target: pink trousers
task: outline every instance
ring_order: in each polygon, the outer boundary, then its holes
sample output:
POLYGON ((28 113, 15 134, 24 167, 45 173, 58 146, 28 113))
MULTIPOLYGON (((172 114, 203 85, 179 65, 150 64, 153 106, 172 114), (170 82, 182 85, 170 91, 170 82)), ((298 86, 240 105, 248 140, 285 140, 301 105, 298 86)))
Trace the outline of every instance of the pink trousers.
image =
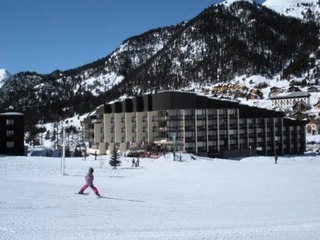
MULTIPOLYGON (((99 196, 100 195, 97 188, 93 185, 90 186, 91 188, 94 192, 95 194, 99 196)), ((89 185, 86 184, 84 185, 83 186, 80 190, 81 193, 85 191, 89 186, 89 185)))

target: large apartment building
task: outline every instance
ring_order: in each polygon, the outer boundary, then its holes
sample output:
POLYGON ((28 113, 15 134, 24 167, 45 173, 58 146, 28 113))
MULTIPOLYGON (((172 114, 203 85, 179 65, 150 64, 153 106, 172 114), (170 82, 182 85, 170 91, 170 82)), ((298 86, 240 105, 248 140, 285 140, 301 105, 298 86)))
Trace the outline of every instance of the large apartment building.
POLYGON ((252 154, 268 155, 297 154, 303 154, 305 150, 305 121, 298 121, 285 118, 283 113, 244 105, 237 102, 202 96, 192 93, 173 91, 166 91, 158 93, 129 98, 122 101, 100 106, 88 117, 82 121, 85 141, 89 142, 89 153, 108 154, 113 149, 113 145, 117 144, 121 151, 126 151, 134 143, 141 146, 155 144, 179 151, 184 151, 200 155, 230 158, 238 156, 248 156, 252 154))

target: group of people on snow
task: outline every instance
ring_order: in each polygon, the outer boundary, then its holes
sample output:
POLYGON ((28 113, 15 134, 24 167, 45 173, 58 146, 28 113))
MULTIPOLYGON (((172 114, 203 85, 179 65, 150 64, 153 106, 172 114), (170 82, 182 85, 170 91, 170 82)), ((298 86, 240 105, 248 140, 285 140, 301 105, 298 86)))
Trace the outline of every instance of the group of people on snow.
POLYGON ((140 164, 139 156, 136 161, 134 157, 132 160, 132 167, 139 167, 139 162, 140 164))

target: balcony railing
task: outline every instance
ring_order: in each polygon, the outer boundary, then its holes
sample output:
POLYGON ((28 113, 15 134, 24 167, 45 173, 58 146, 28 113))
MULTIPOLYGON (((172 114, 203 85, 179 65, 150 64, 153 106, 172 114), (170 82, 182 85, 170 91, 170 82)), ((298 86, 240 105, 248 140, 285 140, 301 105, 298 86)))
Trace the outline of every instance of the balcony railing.
POLYGON ((185 142, 195 142, 195 137, 185 137, 185 142))

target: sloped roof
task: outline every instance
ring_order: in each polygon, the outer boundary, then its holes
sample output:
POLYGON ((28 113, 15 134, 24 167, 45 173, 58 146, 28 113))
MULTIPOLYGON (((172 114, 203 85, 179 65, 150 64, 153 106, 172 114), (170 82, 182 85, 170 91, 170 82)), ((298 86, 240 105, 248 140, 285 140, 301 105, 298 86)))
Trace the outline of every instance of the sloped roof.
POLYGON ((270 97, 271 100, 280 99, 298 98, 306 97, 310 97, 310 94, 307 92, 291 92, 289 93, 283 93, 271 96, 270 97))

